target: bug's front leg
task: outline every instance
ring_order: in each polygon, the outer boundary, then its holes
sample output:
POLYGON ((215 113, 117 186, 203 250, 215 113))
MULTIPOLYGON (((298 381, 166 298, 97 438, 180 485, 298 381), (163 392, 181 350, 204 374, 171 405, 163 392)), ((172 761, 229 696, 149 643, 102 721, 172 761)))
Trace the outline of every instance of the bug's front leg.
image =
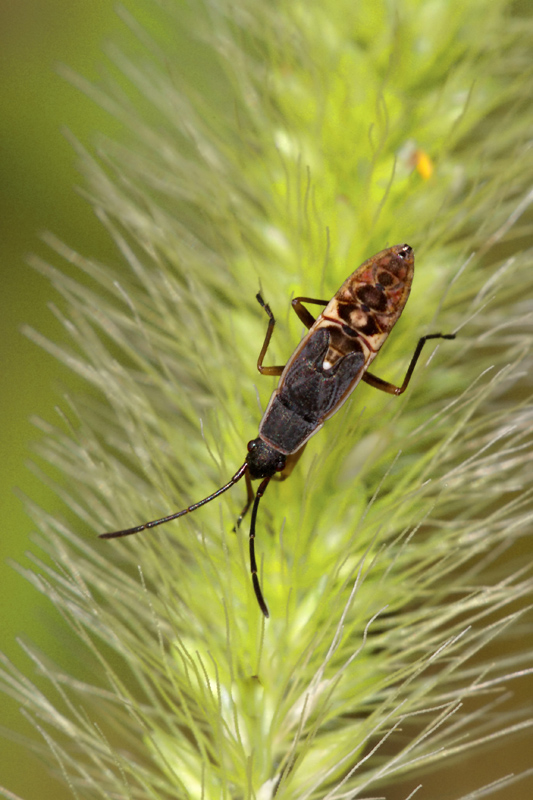
POLYGON ((422 336, 418 343, 401 386, 397 386, 378 377, 368 372, 362 376, 362 380, 375 388, 388 393, 396 395, 402 394, 407 388, 418 360, 426 341, 433 339, 443 339, 452 340, 456 338, 454 334, 443 334, 438 333, 422 336))
POLYGON ((307 443, 294 453, 288 455, 287 457, 285 466, 282 472, 278 473, 274 476, 273 475, 273 480, 281 481, 285 481, 291 474, 293 470, 299 461, 305 449, 307 443))
POLYGON ((245 478, 247 493, 247 499, 245 504, 234 525, 233 532, 236 532, 249 509, 254 499, 255 494, 252 485, 250 476, 247 470, 245 474, 245 478))

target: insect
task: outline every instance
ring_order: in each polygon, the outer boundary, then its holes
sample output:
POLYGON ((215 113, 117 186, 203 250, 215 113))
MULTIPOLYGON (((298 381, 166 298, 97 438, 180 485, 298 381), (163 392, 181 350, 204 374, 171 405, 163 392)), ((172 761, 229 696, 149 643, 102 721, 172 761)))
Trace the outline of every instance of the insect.
POLYGON ((350 275, 330 301, 301 297, 292 299, 292 307, 308 330, 285 366, 264 366, 263 362, 275 327, 275 317, 259 293, 257 299, 269 318, 265 339, 256 365, 261 374, 281 377, 259 425, 258 437, 249 442, 246 460, 229 482, 207 497, 178 512, 128 529, 101 534, 100 538, 109 539, 132 535, 178 518, 194 511, 221 495, 244 477, 247 489, 247 501, 236 523, 237 528, 253 503, 249 535, 250 569, 255 594, 262 613, 268 618, 269 612, 261 590, 255 553, 255 537, 258 506, 272 477, 278 473, 286 477, 300 456, 307 442, 343 404, 361 380, 375 388, 398 396, 406 390, 424 345, 430 339, 455 339, 455 334, 429 334, 419 339, 401 386, 396 386, 367 371, 401 314, 409 297, 414 271, 414 252, 408 244, 401 244, 381 251, 366 261, 350 275), (303 303, 326 306, 315 320, 303 303), (262 480, 256 492, 252 488, 252 480, 262 480))

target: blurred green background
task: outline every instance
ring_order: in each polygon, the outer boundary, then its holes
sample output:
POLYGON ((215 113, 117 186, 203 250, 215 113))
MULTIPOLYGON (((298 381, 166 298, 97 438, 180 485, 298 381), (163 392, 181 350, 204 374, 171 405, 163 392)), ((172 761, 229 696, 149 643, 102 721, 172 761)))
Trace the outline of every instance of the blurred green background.
MULTIPOLYGON (((6 562, 7 558, 26 566, 30 563, 26 555, 34 527, 13 487, 50 510, 62 506, 26 465, 31 456, 31 443, 41 436, 29 419, 33 414, 54 422, 55 408, 65 390, 76 390, 75 380, 63 368, 20 333, 20 326, 28 323, 56 340, 64 337, 47 304, 56 298, 47 281, 26 264, 27 253, 35 253, 59 263, 40 240, 40 231, 48 230, 76 249, 104 260, 115 251, 87 202, 73 188, 84 183, 76 168, 76 156, 62 132, 66 127, 84 142, 91 144, 97 131, 113 134, 116 124, 87 98, 57 74, 57 63, 64 63, 91 80, 97 81, 106 64, 104 50, 106 41, 120 44, 132 37, 115 11, 115 0, 93 0, 89 3, 74 3, 64 0, 9 0, 0 4, 0 258, 1 280, 0 345, 1 350, 0 385, 2 427, 0 465, 2 531, 0 538, 0 649, 30 677, 35 671, 15 640, 19 636, 34 643, 66 667, 72 641, 62 634, 62 626, 36 590, 6 562)), ((72 796, 47 774, 40 761, 14 742, 0 740, 0 784, 23 797, 60 800, 72 796)), ((15 703, 0 696, 0 727, 32 732, 15 703)), ((136 15, 135 2, 124 4, 136 15)))
MULTIPOLYGON (((85 184, 76 167, 76 156, 61 130, 66 127, 89 146, 97 133, 118 134, 116 123, 56 73, 56 65, 61 62, 96 83, 106 68, 105 42, 132 44, 132 36, 115 12, 115 0, 93 0, 89 3, 74 3, 63 0, 9 0, 0 4, 0 92, 1 104, 0 147, 0 256, 2 284, 0 320, 2 429, 0 463, 2 533, 0 537, 0 649, 30 677, 36 672, 15 640, 19 636, 34 643, 66 669, 73 643, 47 602, 5 561, 9 559, 29 567, 28 551, 34 527, 13 487, 51 511, 64 512, 59 501, 26 466, 31 456, 31 443, 41 436, 29 420, 32 414, 53 422, 64 391, 75 391, 81 385, 61 366, 22 335, 19 327, 28 323, 57 341, 64 336, 47 303, 58 300, 46 281, 25 263, 29 252, 60 263, 39 239, 39 231, 48 230, 85 255, 116 263, 116 251, 85 200, 73 188, 85 184)), ((20 743, 0 740, 0 785, 28 800, 61 800, 72 797, 20 743)), ((31 734, 31 730, 15 703, 0 695, 0 726, 31 734)), ((512 763, 517 743, 511 742, 489 755, 498 775, 520 768, 520 764, 512 763)), ((146 12, 146 2, 130 0, 124 4, 140 20, 146 12)), ((451 796, 461 794, 461 770, 456 770, 457 786, 451 786, 449 767, 445 774, 451 796)), ((514 797, 526 797, 523 783, 516 790, 514 797)), ((482 756, 477 762, 482 773, 484 764, 482 756)))

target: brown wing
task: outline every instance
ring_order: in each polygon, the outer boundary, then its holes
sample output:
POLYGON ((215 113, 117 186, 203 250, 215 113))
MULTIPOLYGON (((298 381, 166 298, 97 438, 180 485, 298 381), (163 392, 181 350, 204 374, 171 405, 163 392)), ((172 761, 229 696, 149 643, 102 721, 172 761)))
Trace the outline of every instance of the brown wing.
POLYGON ((339 360, 331 367, 324 366, 330 343, 330 331, 324 327, 308 334, 292 356, 284 372, 278 388, 272 397, 259 428, 260 437, 283 453, 288 454, 295 452, 320 428, 325 420, 334 413, 347 398, 364 373, 365 359, 360 349, 350 353, 339 360))

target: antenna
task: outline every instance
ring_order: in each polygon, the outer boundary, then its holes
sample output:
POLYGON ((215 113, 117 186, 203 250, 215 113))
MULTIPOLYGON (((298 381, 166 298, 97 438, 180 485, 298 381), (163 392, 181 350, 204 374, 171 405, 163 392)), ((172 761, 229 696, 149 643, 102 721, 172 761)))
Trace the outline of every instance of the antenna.
POLYGON ((267 618, 269 618, 269 611, 262 593, 258 577, 258 573, 255 552, 255 528, 259 502, 265 491, 271 478, 271 475, 262 481, 256 493, 252 511, 249 539, 250 559, 250 564, 253 586, 258 603, 263 614, 267 618))
POLYGON ((98 538, 107 539, 119 538, 139 533, 178 518, 192 512, 216 498, 237 483, 243 476, 246 472, 248 466, 246 461, 239 469, 227 484, 220 488, 212 494, 198 502, 182 510, 159 519, 153 520, 132 528, 101 534, 98 538))

